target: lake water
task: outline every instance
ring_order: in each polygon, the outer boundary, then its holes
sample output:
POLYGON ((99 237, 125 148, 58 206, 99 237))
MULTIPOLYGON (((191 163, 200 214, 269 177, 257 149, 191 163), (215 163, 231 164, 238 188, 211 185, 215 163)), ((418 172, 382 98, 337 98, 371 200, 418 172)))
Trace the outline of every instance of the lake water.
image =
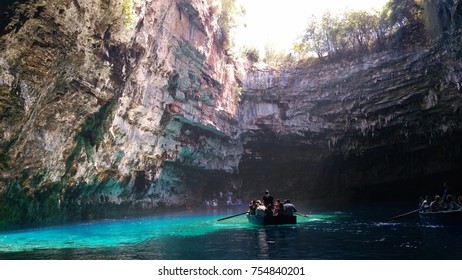
POLYGON ((311 214, 303 209, 299 209, 299 213, 307 213, 309 218, 299 216, 297 225, 269 226, 261 227, 248 223, 244 215, 218 222, 217 219, 245 211, 245 207, 241 209, 164 214, 148 217, 98 221, 93 222, 32 229, 0 232, 0 259, 151 259, 219 260, 224 259, 295 259, 299 260, 328 259, 342 260, 351 259, 363 260, 412 259, 462 259, 462 233, 461 229, 425 226, 420 224, 416 214, 391 222, 384 222, 387 218, 412 210, 412 204, 398 207, 366 206, 343 207, 333 210, 313 210, 311 214))

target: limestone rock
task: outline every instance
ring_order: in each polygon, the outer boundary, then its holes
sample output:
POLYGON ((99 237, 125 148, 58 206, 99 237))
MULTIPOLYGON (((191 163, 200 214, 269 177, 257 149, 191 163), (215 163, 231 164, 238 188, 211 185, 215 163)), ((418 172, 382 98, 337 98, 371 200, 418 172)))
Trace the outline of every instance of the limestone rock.
POLYGON ((11 218, 16 222, 38 222, 49 220, 92 218, 111 216, 116 211, 135 212, 164 205, 177 206, 196 202, 202 192, 211 192, 218 187, 213 180, 215 176, 229 182, 230 188, 238 186, 233 174, 237 172, 242 148, 238 139, 233 71, 222 50, 217 22, 220 10, 210 8, 207 1, 192 0, 160 1, 145 0, 87 1, 75 0, 71 1, 53 0, 49 1, 35 1, 12 4, 0 41, 0 88, 1 92, 0 153, 0 194, 5 207, 0 215, 11 218), (217 174, 212 176, 194 176, 195 170, 208 174, 217 174))

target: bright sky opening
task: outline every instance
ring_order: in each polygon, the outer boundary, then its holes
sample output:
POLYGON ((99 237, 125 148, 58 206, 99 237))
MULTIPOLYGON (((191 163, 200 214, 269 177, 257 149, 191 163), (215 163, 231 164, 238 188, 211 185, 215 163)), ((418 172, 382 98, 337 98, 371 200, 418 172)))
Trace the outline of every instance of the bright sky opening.
POLYGON ((235 41, 238 48, 242 46, 255 47, 263 54, 263 50, 267 44, 271 45, 275 50, 290 52, 294 43, 299 35, 300 37, 308 25, 308 20, 311 15, 320 16, 329 9, 333 13, 341 13, 350 10, 359 10, 372 11, 373 9, 380 10, 388 0, 236 0, 237 5, 243 6, 246 12, 243 18, 244 25, 236 29, 235 41))

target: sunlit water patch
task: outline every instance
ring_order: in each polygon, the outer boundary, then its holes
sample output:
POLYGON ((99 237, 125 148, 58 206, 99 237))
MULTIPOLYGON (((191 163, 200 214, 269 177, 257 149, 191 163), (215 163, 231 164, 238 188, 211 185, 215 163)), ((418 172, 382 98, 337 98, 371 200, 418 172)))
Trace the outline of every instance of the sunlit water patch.
MULTIPOLYGON (((205 235, 221 230, 243 229, 255 227, 247 222, 245 215, 240 216, 218 222, 217 219, 224 216, 217 213, 213 214, 200 214, 182 213, 176 214, 129 219, 98 221, 94 222, 51 227, 4 232, 0 232, 0 252, 14 252, 38 249, 90 248, 120 246, 138 243, 149 240, 170 237, 187 237, 205 235)), ((302 217, 298 219, 300 224, 307 223, 311 219, 302 217)), ((323 219, 322 215, 316 215, 316 220, 323 219)), ((330 216, 325 216, 324 219, 328 218, 330 216)))
MULTIPOLYGON (((62 248, 72 248, 118 246, 126 244, 142 242, 149 239, 162 237, 171 235, 182 236, 190 236, 206 234, 212 231, 219 229, 221 225, 216 225, 214 217, 194 216, 186 214, 181 216, 173 215, 138 218, 132 219, 96 221, 97 222, 52 227, 0 233, 0 251, 19 251, 36 249, 51 248, 57 249, 62 248)), ((232 224, 228 223, 228 227, 232 224)))

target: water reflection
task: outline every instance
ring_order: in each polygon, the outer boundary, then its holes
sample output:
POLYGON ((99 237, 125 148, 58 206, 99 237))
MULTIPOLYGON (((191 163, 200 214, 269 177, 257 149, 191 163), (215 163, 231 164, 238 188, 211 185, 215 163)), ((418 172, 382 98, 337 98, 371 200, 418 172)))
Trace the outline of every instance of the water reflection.
POLYGON ((259 259, 269 259, 269 247, 268 243, 266 229, 264 228, 262 228, 257 231, 258 245, 258 250, 259 254, 258 255, 259 259))
POLYGON ((259 259, 282 259, 287 255, 296 253, 295 247, 298 250, 302 249, 297 247, 298 243, 298 231, 301 226, 288 225, 283 226, 268 226, 260 227, 254 231, 253 231, 256 242, 256 247, 255 249, 257 253, 256 258, 259 259))

